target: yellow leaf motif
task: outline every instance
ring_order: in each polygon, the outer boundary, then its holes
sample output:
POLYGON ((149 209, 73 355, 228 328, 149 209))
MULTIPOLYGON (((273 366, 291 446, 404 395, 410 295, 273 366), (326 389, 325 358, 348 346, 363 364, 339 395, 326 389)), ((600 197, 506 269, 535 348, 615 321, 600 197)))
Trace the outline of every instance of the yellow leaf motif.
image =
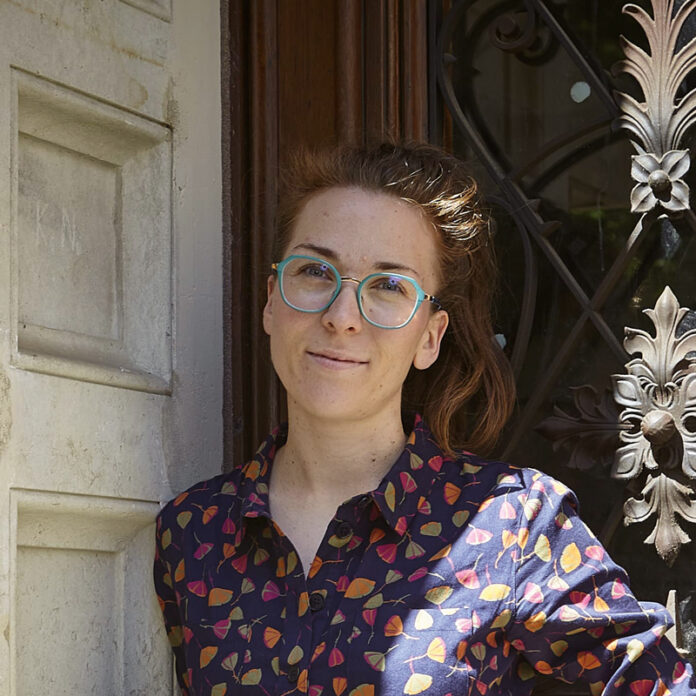
POLYGON ((445 601, 451 595, 453 591, 452 587, 444 585, 445 586, 439 586, 432 588, 425 593, 425 599, 434 604, 438 605, 445 601))
POLYGON ((548 538, 545 535, 541 534, 537 540, 535 545, 534 552, 541 560, 545 562, 549 562, 552 557, 550 545, 548 538))
POLYGON ((211 696, 224 696, 227 692, 227 686, 224 682, 214 685, 211 691, 211 696))
POLYGON ((576 569, 581 564, 581 555, 576 544, 573 542, 566 546, 562 553, 560 561, 561 566, 565 573, 569 573, 576 569))
POLYGON ((374 609, 378 608, 383 605, 384 601, 383 593, 378 593, 368 598, 368 600, 362 605, 366 609, 374 609))
POLYGON ((521 549, 524 549, 528 540, 529 532, 528 528, 524 527, 519 529, 518 534, 518 544, 521 549))
POLYGON ((415 624, 415 628, 418 630, 425 630, 430 628, 433 624, 433 620, 432 615, 428 612, 424 610, 419 610, 416 615, 415 624))
POLYGON ((426 523, 421 526, 420 530, 422 535, 429 536, 439 536, 442 531, 442 527, 441 523, 435 521, 431 521, 426 523))
POLYGON ((505 549, 509 548, 513 544, 514 544, 517 539, 516 535, 505 528, 502 532, 502 536, 503 548, 505 549))
POLYGON ((595 611, 600 612, 608 612, 610 609, 605 600, 601 596, 596 596, 594 600, 593 604, 595 611))
POLYGON ((292 649, 289 654, 287 660, 288 664, 293 665, 297 663, 301 660, 304 655, 303 649, 299 645, 295 645, 292 649))
POLYGON ((250 670, 243 675, 240 682, 244 685, 256 685, 260 683, 262 675, 262 670, 258 668, 250 670))
POLYGON ((418 673, 413 673, 409 678, 404 688, 404 693, 406 694, 413 695, 421 693, 429 688, 432 683, 432 677, 429 675, 418 673))
POLYGON ((385 671, 386 664, 385 657, 384 653, 371 651, 369 651, 364 653, 364 658, 371 667, 376 671, 385 671))
POLYGON ((491 625, 492 628, 501 628, 507 625, 511 619, 512 613, 510 609, 506 609, 498 615, 494 620, 491 625))
POLYGON ((385 495, 385 500, 390 510, 393 511, 395 510, 395 488, 393 483, 389 482, 386 487, 384 497, 385 495))
POLYGON ((503 584, 495 583, 487 586, 483 589, 480 595, 480 599, 487 601, 497 601, 507 597, 511 590, 510 586, 503 584))
POLYGON ((559 640, 552 643, 550 647, 553 653, 558 657, 562 656, 565 651, 566 651, 568 647, 568 643, 563 640, 559 640))
POLYGON ((629 643, 627 647, 626 653, 631 663, 638 659, 644 650, 644 644, 638 639, 632 639, 629 643))
POLYGON ((426 653, 429 658, 440 663, 444 663, 446 656, 446 645, 443 639, 439 637, 435 637, 430 643, 427 649, 426 653))

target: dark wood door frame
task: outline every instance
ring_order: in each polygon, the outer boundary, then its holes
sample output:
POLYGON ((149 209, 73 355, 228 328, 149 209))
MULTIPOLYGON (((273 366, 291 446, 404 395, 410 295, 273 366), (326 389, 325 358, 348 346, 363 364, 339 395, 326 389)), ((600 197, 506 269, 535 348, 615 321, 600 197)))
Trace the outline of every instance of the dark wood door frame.
POLYGON ((272 370, 261 320, 278 191, 278 172, 292 149, 300 145, 321 146, 333 143, 357 143, 388 138, 428 139, 427 9, 425 0, 221 0, 221 13, 223 186, 224 374, 225 469, 241 463, 250 456, 273 424, 282 416, 279 387, 272 370))

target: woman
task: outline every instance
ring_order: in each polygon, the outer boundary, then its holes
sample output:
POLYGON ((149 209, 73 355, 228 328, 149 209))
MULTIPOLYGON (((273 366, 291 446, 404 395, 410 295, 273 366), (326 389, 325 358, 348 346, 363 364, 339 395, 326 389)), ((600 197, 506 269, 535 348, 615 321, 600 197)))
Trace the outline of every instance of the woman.
POLYGON ((509 413, 514 393, 510 371, 492 335, 489 304, 494 273, 488 223, 478 208, 475 186, 458 160, 431 146, 385 146, 369 149, 348 149, 300 158, 291 172, 281 214, 263 322, 270 339, 272 363, 288 394, 288 424, 273 432, 247 465, 192 487, 166 506, 159 517, 155 579, 183 694, 290 693, 365 696, 371 694, 529 694, 535 671, 567 681, 586 680, 593 694, 694 694, 691 671, 663 636, 669 620, 663 607, 635 602, 624 575, 577 516, 575 497, 566 487, 541 473, 483 459, 462 450, 485 451, 493 443, 509 413))

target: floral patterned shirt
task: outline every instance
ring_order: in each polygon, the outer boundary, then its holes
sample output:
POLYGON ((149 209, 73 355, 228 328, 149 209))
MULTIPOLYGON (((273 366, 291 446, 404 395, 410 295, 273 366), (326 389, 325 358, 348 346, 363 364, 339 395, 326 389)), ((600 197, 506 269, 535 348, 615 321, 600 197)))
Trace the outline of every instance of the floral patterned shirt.
POLYGON ((569 682, 583 679, 592 693, 631 695, 696 694, 691 670, 663 635, 670 620, 664 607, 635 601, 624 574, 576 514, 576 498, 565 486, 542 473, 461 453, 456 459, 445 457, 419 417, 402 453, 376 490, 344 502, 335 513, 306 576, 291 542, 272 520, 269 508, 269 480, 274 454, 286 436, 277 430, 245 466, 196 485, 169 503, 158 516, 155 584, 176 661, 176 671, 183 695, 192 696, 236 694, 355 696, 421 694, 429 696, 501 694, 519 696, 532 692, 535 671, 569 682))

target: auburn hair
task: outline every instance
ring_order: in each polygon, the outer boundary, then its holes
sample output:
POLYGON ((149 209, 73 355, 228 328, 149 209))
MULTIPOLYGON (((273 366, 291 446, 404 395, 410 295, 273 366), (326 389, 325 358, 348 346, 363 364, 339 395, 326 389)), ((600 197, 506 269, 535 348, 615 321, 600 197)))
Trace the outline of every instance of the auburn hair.
POLYGON ((435 229, 439 260, 439 285, 436 295, 449 316, 449 325, 443 338, 439 358, 426 370, 411 369, 403 386, 402 414, 422 413, 439 445, 450 455, 458 448, 485 454, 490 452, 512 411, 515 398, 515 385, 511 367, 494 336, 491 313, 497 274, 490 220, 480 203, 476 182, 469 175, 467 165, 451 154, 430 144, 383 144, 362 147, 346 146, 320 151, 299 150, 283 173, 277 226, 273 249, 274 261, 281 260, 290 241, 295 220, 310 197, 323 190, 339 187, 356 187, 397 197, 419 209, 435 229))

